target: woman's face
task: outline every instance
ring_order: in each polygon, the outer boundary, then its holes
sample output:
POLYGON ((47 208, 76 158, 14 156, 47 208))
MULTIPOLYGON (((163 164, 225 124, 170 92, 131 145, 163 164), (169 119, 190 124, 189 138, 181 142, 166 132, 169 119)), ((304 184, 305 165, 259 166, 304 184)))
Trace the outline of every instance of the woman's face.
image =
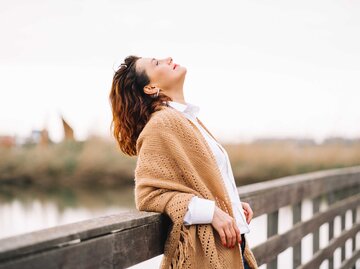
POLYGON ((142 58, 138 59, 136 63, 136 67, 137 71, 143 71, 144 69, 150 80, 150 86, 154 86, 161 89, 165 91, 170 91, 174 88, 177 88, 178 86, 183 84, 186 73, 186 68, 181 66, 178 64, 174 63, 171 57, 162 59, 152 58, 142 58))

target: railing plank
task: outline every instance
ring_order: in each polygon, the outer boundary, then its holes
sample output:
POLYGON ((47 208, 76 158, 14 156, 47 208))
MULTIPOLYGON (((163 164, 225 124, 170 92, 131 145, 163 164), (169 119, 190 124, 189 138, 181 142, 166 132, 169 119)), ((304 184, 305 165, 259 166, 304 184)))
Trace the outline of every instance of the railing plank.
POLYGON ((24 269, 43 268, 51 269, 66 268, 86 269, 111 268, 125 268, 149 259, 163 253, 163 248, 167 231, 161 222, 156 221, 129 229, 125 229, 118 232, 91 238, 74 244, 45 251, 37 252, 24 256, 0 262, 0 269, 16 269, 20 268, 24 269))
POLYGON ((254 213, 254 218, 263 214, 267 214, 273 212, 282 207, 295 204, 306 198, 311 199, 330 192, 347 188, 352 186, 356 189, 359 190, 360 172, 360 166, 345 168, 327 170, 286 177, 258 183, 238 187, 239 194, 242 200, 249 202, 252 206, 254 213), (267 201, 273 201, 270 203, 267 201))
MULTIPOLYGON (((153 223, 159 223, 165 227, 169 224, 169 219, 163 214, 148 212, 140 212, 136 210, 131 210, 117 215, 111 215, 69 224, 62 225, 11 237, 9 238, 4 238, 0 240, 0 262, 10 258, 12 259, 34 253, 41 252, 69 244, 72 242, 85 241, 97 237, 134 228, 153 223)), ((155 235, 160 238, 160 234, 155 235)))

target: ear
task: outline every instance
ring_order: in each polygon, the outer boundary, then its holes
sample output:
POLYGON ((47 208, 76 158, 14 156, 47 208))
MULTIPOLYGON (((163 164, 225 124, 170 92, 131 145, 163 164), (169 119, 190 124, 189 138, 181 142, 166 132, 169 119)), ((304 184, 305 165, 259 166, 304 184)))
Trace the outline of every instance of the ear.
POLYGON ((144 86, 144 92, 147 94, 153 94, 157 93, 158 87, 151 85, 148 85, 144 86))

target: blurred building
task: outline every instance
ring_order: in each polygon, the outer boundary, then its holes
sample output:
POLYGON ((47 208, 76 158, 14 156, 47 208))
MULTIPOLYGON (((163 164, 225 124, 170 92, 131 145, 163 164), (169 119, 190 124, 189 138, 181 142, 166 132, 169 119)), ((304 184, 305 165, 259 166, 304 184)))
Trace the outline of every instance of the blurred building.
MULTIPOLYGON (((51 144, 55 143, 50 139, 49 134, 47 127, 42 128, 44 129, 33 129, 29 135, 25 137, 20 137, 8 135, 0 135, 0 148, 12 148, 18 146, 32 146, 47 147, 51 144)), ((75 141, 74 132, 73 128, 69 124, 61 114, 60 116, 62 123, 63 127, 64 135, 63 141, 68 141, 70 140, 75 141)))
POLYGON ((30 135, 25 140, 25 144, 32 145, 38 145, 43 147, 47 147, 50 143, 54 143, 50 140, 47 128, 45 128, 41 130, 36 129, 31 131, 30 135))
POLYGON ((14 136, 4 135, 0 135, 0 147, 5 148, 11 148, 16 146, 16 137, 14 136))
POLYGON ((75 140, 74 136, 74 132, 72 127, 67 123, 63 117, 62 115, 61 117, 63 126, 64 134, 64 139, 62 140, 75 140))

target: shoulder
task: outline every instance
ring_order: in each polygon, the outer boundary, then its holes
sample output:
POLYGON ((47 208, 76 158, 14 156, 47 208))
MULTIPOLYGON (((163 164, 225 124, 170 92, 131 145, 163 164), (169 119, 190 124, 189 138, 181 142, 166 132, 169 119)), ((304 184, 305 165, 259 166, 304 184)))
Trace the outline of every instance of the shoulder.
POLYGON ((145 126, 142 133, 161 131, 161 130, 165 129, 170 131, 172 129, 181 127, 185 127, 184 124, 186 124, 187 120, 182 114, 182 113, 173 108, 165 106, 159 110, 154 112, 145 126))
POLYGON ((144 127, 139 136, 137 140, 137 148, 139 148, 143 143, 146 139, 150 144, 154 143, 158 144, 161 140, 161 145, 178 139, 179 134, 184 132, 185 129, 189 127, 186 117, 183 116, 182 113, 171 107, 164 106, 160 110, 153 112, 149 120, 144 127))

